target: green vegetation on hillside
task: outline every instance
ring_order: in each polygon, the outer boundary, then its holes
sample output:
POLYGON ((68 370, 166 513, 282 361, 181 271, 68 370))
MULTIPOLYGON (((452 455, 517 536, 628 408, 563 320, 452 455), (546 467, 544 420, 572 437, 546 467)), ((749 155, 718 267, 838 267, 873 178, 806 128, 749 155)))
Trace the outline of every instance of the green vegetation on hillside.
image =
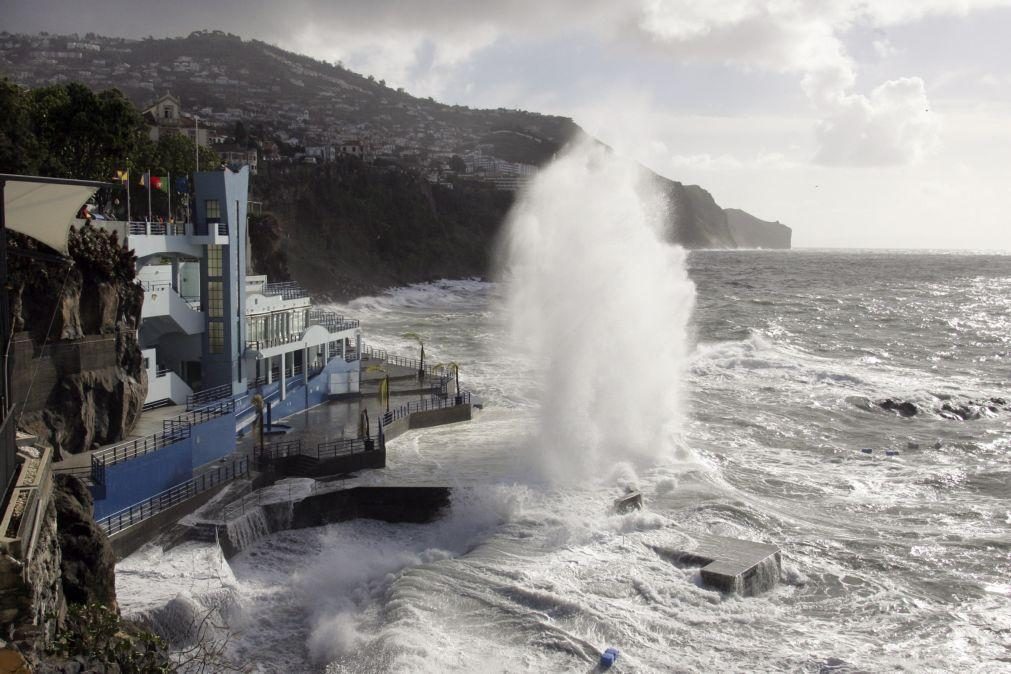
MULTIPOLYGON (((195 155, 193 142, 183 134, 163 137, 156 143, 149 139, 148 128, 139 110, 115 88, 97 93, 79 83, 63 84, 28 90, 3 79, 0 83, 0 172, 51 177, 109 181, 114 179, 117 171, 128 170, 135 187, 143 173, 149 171, 154 175, 186 175, 194 171, 195 155)), ((201 147, 201 164, 216 167, 220 161, 213 151, 201 147)), ((158 191, 152 197, 160 213, 166 213, 167 195, 158 191)), ((133 205, 134 217, 146 210, 146 201, 139 197, 133 205)), ((99 193, 98 204, 101 209, 114 194, 99 193)))

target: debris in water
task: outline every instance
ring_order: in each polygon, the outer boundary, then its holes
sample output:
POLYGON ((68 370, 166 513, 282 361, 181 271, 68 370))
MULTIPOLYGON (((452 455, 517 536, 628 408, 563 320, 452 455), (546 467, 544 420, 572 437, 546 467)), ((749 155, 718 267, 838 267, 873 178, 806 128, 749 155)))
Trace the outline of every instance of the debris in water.
POLYGON ((642 500, 642 495, 640 491, 631 491, 614 501, 614 509, 616 513, 623 514, 633 510, 641 510, 643 505, 642 500))
POLYGON ((609 669, 617 660, 620 654, 618 649, 611 647, 605 650, 601 656, 600 661, 600 665, 601 669, 609 669))

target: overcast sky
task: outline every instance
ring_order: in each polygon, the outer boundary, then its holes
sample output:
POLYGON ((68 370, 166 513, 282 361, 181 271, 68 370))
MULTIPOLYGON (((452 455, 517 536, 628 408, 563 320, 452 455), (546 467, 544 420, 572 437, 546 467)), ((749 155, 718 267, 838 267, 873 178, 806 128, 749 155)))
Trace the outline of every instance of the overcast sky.
POLYGON ((478 107, 514 107, 571 116, 588 131, 668 177, 706 187, 720 203, 793 226, 796 246, 971 248, 1011 250, 1011 169, 1011 0, 495 0, 370 0, 358 3, 329 0, 104 1, 0 0, 0 28, 20 32, 90 32, 130 37, 184 35, 203 28, 219 29, 346 65, 422 96, 478 107))

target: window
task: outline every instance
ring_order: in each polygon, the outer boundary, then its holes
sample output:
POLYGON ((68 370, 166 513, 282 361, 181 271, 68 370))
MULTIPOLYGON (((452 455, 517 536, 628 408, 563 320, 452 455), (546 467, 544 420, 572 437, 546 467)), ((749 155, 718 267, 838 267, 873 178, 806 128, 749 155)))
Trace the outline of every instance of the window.
POLYGON ((218 321, 211 321, 208 326, 209 350, 210 354, 219 354, 224 352, 224 326, 222 322, 218 321))
POLYGON ((208 281, 208 299, 207 306, 208 316, 214 318, 220 318, 224 316, 223 293, 223 281, 208 281))
POLYGON ((216 220, 217 222, 221 217, 221 213, 219 200, 215 199, 207 199, 205 202, 205 214, 208 221, 216 220))
POLYGON ((170 119, 174 117, 174 108, 170 105, 166 105, 164 108, 164 118, 170 119))
POLYGON ((209 277, 222 277, 222 246, 218 245, 207 245, 207 273, 209 277))

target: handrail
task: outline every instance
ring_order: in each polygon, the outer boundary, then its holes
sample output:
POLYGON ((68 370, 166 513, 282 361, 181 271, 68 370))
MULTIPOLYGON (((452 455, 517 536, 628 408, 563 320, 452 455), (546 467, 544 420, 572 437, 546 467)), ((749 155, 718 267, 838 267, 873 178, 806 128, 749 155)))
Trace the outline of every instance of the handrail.
POLYGON ((425 400, 408 402, 383 414, 380 421, 384 427, 402 418, 414 413, 471 404, 471 395, 469 391, 464 391, 458 395, 445 398, 435 395, 425 400))
MULTIPOLYGON (((421 362, 416 359, 390 354, 386 350, 378 349, 363 344, 362 348, 363 356, 372 359, 381 360, 391 364, 400 366, 415 370, 421 369, 421 362)), ((431 376, 434 374, 434 365, 426 362, 423 369, 426 375, 431 376)))
POLYGON ((93 452, 92 459, 101 463, 103 467, 114 465, 163 448, 190 437, 191 429, 189 425, 174 428, 169 432, 162 432, 122 442, 93 452))
POLYGON ((217 401, 232 396, 232 389, 231 384, 225 384, 199 391, 187 396, 186 404, 187 412, 201 405, 217 401))
POLYGON ((162 424, 163 428, 162 432, 123 442, 92 452, 93 466, 97 460, 103 468, 127 461, 174 444, 191 436, 193 426, 227 414, 234 413, 234 401, 228 400, 209 404, 170 419, 163 420, 162 424))
POLYGON ((192 498, 209 489, 248 474, 249 468, 247 458, 243 457, 233 461, 231 465, 218 466, 215 472, 207 472, 172 487, 142 501, 97 520, 97 524, 108 535, 113 535, 192 498))

